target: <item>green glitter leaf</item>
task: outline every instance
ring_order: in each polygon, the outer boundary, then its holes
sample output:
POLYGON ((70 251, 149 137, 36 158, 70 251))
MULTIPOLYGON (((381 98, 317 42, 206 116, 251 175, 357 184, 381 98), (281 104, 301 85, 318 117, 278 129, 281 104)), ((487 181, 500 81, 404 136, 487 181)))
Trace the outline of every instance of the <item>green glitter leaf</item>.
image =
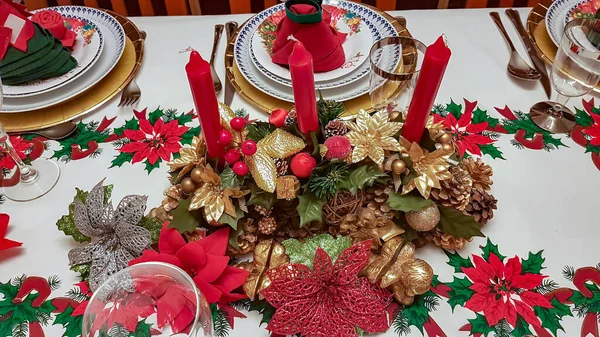
MULTIPOLYGON (((65 235, 71 236, 76 242, 89 242, 90 238, 81 233, 75 226, 73 217, 74 213, 74 204, 75 200, 79 200, 84 203, 86 202, 89 192, 81 190, 78 188, 76 188, 76 194, 72 203, 68 205, 69 214, 63 216, 58 220, 56 224, 59 230, 65 233, 65 235)), ((112 193, 113 185, 104 186, 104 205, 108 204, 112 193)))
POLYGON ((342 251, 351 246, 351 241, 350 237, 340 237, 336 238, 328 234, 321 234, 310 237, 303 242, 301 242, 295 239, 289 239, 282 242, 286 249, 286 253, 290 258, 290 262, 293 263, 303 264, 311 268, 314 268, 313 263, 315 254, 319 246, 328 253, 333 262, 342 251))

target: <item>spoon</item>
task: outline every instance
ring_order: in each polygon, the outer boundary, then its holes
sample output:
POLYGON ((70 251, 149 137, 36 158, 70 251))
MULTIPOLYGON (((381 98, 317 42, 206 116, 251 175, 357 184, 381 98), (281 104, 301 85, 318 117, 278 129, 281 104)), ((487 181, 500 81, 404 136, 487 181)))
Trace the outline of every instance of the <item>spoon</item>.
POLYGON ((541 75, 534 69, 528 65, 518 53, 515 48, 510 38, 503 25, 498 12, 490 12, 490 15, 501 33, 507 42, 511 51, 511 54, 509 62, 507 66, 507 72, 512 76, 519 79, 535 81, 540 79, 541 75))
POLYGON ((61 124, 47 128, 43 129, 25 132, 19 134, 33 134, 41 136, 51 140, 57 140, 65 138, 75 132, 77 128, 77 124, 73 122, 66 122, 61 124))
POLYGON ((212 51, 210 59, 210 65, 211 73, 213 81, 213 86, 216 93, 220 92, 222 88, 222 84, 214 67, 214 61, 218 47, 221 36, 224 29, 224 25, 222 24, 215 25, 214 36, 212 51))

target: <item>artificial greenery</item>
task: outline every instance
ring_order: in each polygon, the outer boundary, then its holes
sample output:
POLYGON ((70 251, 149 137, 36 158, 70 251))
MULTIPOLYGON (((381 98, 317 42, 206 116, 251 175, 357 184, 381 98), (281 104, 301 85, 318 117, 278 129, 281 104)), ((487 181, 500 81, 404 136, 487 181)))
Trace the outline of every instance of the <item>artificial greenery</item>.
POLYGON ((328 198, 334 195, 337 191, 341 183, 345 182, 348 178, 349 174, 349 164, 342 162, 338 162, 336 163, 331 163, 315 169, 309 178, 308 187, 311 192, 314 193, 317 198, 328 198))
POLYGON ((343 103, 331 100, 324 100, 321 94, 319 100, 317 101, 317 105, 318 117, 320 125, 325 126, 331 121, 339 118, 343 113, 345 108, 343 103))

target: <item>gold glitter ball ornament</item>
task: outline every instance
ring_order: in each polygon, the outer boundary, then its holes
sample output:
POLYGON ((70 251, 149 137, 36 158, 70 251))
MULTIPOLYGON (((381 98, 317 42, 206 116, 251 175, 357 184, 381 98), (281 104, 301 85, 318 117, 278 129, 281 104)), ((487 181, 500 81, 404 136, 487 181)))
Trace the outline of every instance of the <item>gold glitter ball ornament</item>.
POLYGON ((439 210, 435 204, 434 204, 420 211, 410 211, 405 214, 406 220, 411 227, 417 231, 430 231, 436 227, 440 220, 440 214, 439 210))
POLYGON ((197 167, 192 170, 190 175, 191 179, 192 180, 197 183, 201 183, 202 181, 202 169, 198 167, 197 167))
POLYGON ((407 166, 405 162, 399 159, 397 159, 392 162, 391 167, 393 174, 398 175, 399 175, 403 174, 406 170, 407 166))
POLYGON ((452 139, 452 135, 448 133, 444 133, 436 140, 439 142, 443 144, 445 144, 449 143, 452 139))
POLYGON ((444 151, 448 151, 448 152, 452 151, 452 152, 454 151, 454 147, 452 143, 444 143, 446 144, 442 144, 442 148, 444 151))
POLYGON ((190 194, 194 192, 196 188, 194 181, 189 177, 185 177, 181 182, 182 191, 186 194, 190 194))

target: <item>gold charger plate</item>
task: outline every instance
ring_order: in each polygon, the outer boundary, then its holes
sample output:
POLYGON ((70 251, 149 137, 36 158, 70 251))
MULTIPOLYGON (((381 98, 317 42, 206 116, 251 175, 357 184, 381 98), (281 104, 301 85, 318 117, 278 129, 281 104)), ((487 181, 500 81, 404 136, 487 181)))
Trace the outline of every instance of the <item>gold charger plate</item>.
MULTIPOLYGON (((257 108, 265 112, 269 112, 277 108, 283 108, 288 109, 291 107, 291 103, 272 97, 260 91, 250 84, 243 76, 235 64, 233 51, 237 34, 241 29, 245 23, 244 22, 228 43, 225 54, 225 58, 226 76, 237 92, 241 96, 257 108)), ((345 110, 344 115, 352 115, 358 113, 361 109, 372 110, 370 98, 367 93, 357 98, 344 102, 345 110)), ((400 22, 390 15, 372 6, 365 5, 386 18, 394 27, 400 36, 411 36, 404 23, 400 22)), ((370 49, 371 45, 366 47, 370 49)))
POLYGON ((123 26, 127 37, 126 44, 122 57, 112 71, 96 85, 71 100, 51 107, 29 112, 5 114, 0 114, 0 120, 7 132, 23 132, 41 129, 57 125, 72 120, 95 110, 119 93, 135 76, 140 67, 143 56, 144 40, 140 31, 130 20, 118 14, 109 11, 123 26))

